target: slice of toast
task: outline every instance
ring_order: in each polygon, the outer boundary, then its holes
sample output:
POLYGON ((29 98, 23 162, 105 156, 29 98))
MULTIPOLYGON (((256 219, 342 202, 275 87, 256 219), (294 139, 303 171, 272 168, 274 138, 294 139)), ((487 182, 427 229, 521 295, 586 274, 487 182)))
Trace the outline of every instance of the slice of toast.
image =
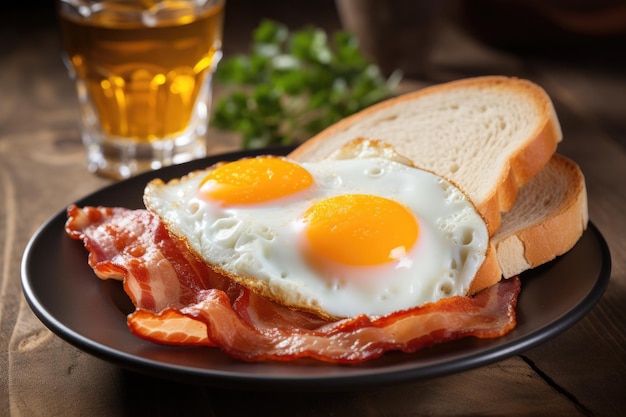
POLYGON ((508 278, 547 262, 571 249, 580 238, 588 223, 587 195, 584 177, 579 167, 572 161, 556 153, 544 168, 521 188, 516 202, 510 211, 503 214, 501 227, 492 238, 491 242, 494 248, 503 277, 508 278))
POLYGON ((393 146, 398 153, 410 159, 417 166, 434 172, 452 181, 467 193, 487 222, 491 236, 500 228, 501 212, 508 211, 514 204, 519 188, 542 169, 554 153, 562 135, 560 126, 550 98, 543 89, 530 81, 498 76, 487 76, 461 80, 430 87, 379 103, 341 121, 323 131, 300 146, 290 154, 291 158, 302 161, 322 160, 355 138, 379 139, 393 146))

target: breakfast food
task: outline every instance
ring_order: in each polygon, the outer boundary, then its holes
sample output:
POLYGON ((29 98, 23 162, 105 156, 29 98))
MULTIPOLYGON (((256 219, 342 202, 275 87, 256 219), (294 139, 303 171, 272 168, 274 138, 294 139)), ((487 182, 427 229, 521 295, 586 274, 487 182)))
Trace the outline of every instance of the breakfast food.
POLYGON ((179 346, 216 346, 234 358, 246 361, 290 361, 303 358, 310 358, 330 363, 357 364, 379 357, 388 351, 414 352, 426 347, 467 337, 492 338, 504 335, 515 326, 515 308, 520 287, 519 278, 504 281, 483 290, 471 297, 457 296, 379 317, 360 315, 338 320, 328 320, 307 312, 290 309, 255 293, 214 271, 188 251, 184 241, 171 237, 158 217, 149 211, 120 208, 69 206, 66 230, 72 238, 83 241, 90 253, 89 264, 101 279, 122 279, 125 290, 137 309, 127 317, 128 326, 135 335, 153 342, 179 346))
POLYGON ((313 161, 333 155, 344 144, 358 138, 366 145, 370 140, 383 140, 416 165, 450 179, 470 197, 487 222, 500 269, 504 277, 508 278, 540 265, 571 249, 585 230, 588 221, 586 192, 583 174, 575 163, 555 153, 557 145, 562 139, 562 132, 550 98, 542 88, 530 81, 500 76, 487 76, 460 80, 426 88, 372 106, 324 130, 291 153, 289 157, 299 161, 313 161))
POLYGON ((342 121, 285 157, 265 156, 221 163, 168 182, 154 180, 145 187, 144 200, 147 210, 98 207, 68 207, 67 235, 83 242, 89 253, 89 263, 99 278, 121 280, 136 309, 128 318, 128 325, 135 335, 155 342, 185 346, 216 346, 233 357, 247 361, 313 359, 335 363, 361 363, 393 350, 407 352, 468 336, 488 338, 503 336, 516 325, 515 309, 521 281, 517 274, 554 258, 575 244, 588 222, 583 174, 574 163, 554 153, 561 132, 550 101, 544 91, 530 82, 502 77, 485 77, 446 84, 385 102, 342 121))
POLYGON ((470 197, 487 222, 491 235, 499 229, 501 212, 509 211, 515 201, 519 187, 539 172, 550 159, 562 137, 560 125, 551 101, 543 89, 529 81, 505 77, 476 77, 428 87, 372 106, 331 126, 297 148, 289 157, 299 161, 315 161, 324 159, 356 138, 382 140, 395 148, 396 152, 412 161, 415 166, 431 171, 452 181, 470 197))
MULTIPOLYGON (((392 150, 379 144, 370 144, 370 152, 364 155, 352 146, 342 150, 342 158, 310 163, 298 163, 279 157, 248 158, 195 172, 166 184, 157 179, 147 185, 143 196, 146 207, 161 218, 169 232, 186 243, 191 251, 213 269, 255 292, 283 305, 312 312, 326 318, 340 318, 360 315, 379 316, 457 295, 466 296, 488 253, 489 239, 486 224, 465 195, 450 182, 434 174, 399 162, 392 150)), ((489 269, 482 280, 491 283, 499 281, 500 272, 489 269)))

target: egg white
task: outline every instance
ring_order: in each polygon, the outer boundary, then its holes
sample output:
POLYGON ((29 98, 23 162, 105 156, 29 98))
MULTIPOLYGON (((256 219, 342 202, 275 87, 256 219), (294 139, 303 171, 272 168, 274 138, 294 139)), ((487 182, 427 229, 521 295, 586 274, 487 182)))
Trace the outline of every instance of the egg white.
POLYGON ((446 180, 434 174, 382 157, 375 156, 343 159, 300 164, 312 174, 315 184, 309 189, 275 201, 247 206, 223 207, 200 196, 196 190, 210 170, 198 172, 167 184, 155 180, 146 187, 144 199, 147 208, 160 216, 171 233, 186 240, 189 247, 210 266, 257 292, 287 306, 312 311, 326 317, 346 317, 360 315, 379 316, 457 295, 466 295, 473 279, 485 257, 489 240, 486 224, 462 191, 446 180), (306 224, 301 217, 313 203, 322 199, 347 193, 375 195, 391 199, 404 205, 416 215, 419 225, 419 241, 398 260, 377 266, 336 266, 330 275, 310 262, 302 251, 306 224))

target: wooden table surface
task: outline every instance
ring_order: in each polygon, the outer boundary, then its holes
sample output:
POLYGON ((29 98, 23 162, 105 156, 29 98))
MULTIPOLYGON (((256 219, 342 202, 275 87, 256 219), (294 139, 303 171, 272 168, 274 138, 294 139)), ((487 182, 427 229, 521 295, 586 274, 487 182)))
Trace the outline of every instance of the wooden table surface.
MULTIPOLYGON (((431 83, 480 74, 502 74, 526 77, 543 86, 553 98, 565 134, 559 152, 579 163, 587 179, 590 218, 606 238, 612 257, 611 279, 602 298, 589 314, 566 331, 540 345, 497 363, 451 375, 352 392, 311 393, 259 392, 218 389, 163 380, 128 371, 78 350, 45 328, 27 305, 20 284, 20 262, 28 240, 44 221, 80 197, 113 182, 87 173, 77 126, 77 107, 74 91, 60 60, 55 26, 42 19, 28 25, 10 24, 16 17, 8 16, 0 32, 0 416, 121 416, 126 415, 255 416, 343 416, 490 415, 609 416, 626 415, 626 159, 626 70, 611 57, 586 61, 581 57, 522 57, 483 46, 452 27, 440 34, 432 59, 432 71, 427 80, 409 80, 403 87, 410 90, 431 83)), ((257 17, 231 7, 227 18, 225 48, 227 54, 243 49, 257 17)), ((304 14, 290 23, 312 22, 333 29, 339 24, 331 3, 327 8, 318 13, 304 14)), ((216 136, 220 141, 211 151, 220 152, 238 147, 229 137, 216 136)), ((284 10, 270 9, 268 13, 282 19, 284 10)))

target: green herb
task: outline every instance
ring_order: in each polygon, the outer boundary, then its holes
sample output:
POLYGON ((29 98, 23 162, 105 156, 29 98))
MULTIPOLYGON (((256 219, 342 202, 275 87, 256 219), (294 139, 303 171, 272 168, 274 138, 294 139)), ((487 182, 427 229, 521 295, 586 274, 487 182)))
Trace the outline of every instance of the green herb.
POLYGON ((291 32, 282 24, 271 21, 264 21, 254 31, 252 48, 249 54, 226 59, 221 62, 215 75, 215 82, 231 87, 215 105, 211 125, 217 128, 241 133, 244 148, 258 148, 274 145, 298 144, 337 121, 368 106, 391 96, 396 89, 400 76, 396 73, 385 79, 375 65, 363 57, 359 50, 356 38, 347 32, 337 31, 329 41, 325 31, 315 28, 307 28, 291 32))

